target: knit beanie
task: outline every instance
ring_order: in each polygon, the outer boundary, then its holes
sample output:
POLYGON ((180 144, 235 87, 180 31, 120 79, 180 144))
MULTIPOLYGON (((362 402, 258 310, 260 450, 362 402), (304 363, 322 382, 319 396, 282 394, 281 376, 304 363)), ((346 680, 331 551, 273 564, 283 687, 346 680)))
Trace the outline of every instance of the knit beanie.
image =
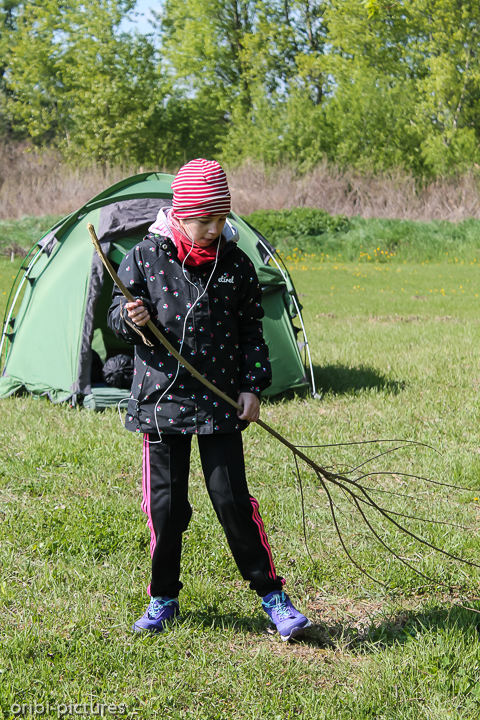
POLYGON ((174 215, 180 219, 191 217, 197 217, 229 214, 231 207, 231 198, 225 172, 218 162, 198 158, 181 167, 172 184, 173 194, 173 207, 174 215))

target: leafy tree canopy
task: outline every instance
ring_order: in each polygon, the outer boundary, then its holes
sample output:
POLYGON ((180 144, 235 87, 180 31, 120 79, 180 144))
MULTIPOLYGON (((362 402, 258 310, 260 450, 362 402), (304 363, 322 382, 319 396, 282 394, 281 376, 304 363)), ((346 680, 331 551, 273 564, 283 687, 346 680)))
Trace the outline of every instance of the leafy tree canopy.
POLYGON ((76 162, 120 162, 172 167, 199 155, 216 156, 234 164, 250 159, 268 163, 291 162, 306 170, 323 159, 368 170, 403 167, 421 177, 447 174, 480 163, 480 87, 479 38, 480 4, 471 0, 277 0, 166 0, 157 14, 154 34, 121 31, 121 21, 134 11, 134 0, 92 0, 87 5, 75 0, 44 0, 40 3, 0 0, 0 136, 29 138, 38 145, 55 145, 76 162))

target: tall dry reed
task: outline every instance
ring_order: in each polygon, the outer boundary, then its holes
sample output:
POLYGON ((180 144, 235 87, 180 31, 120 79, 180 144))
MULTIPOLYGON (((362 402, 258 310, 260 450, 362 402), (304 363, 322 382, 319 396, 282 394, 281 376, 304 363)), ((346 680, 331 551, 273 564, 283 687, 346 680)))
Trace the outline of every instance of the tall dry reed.
POLYGON ((229 176, 236 213, 245 214, 261 209, 278 209, 304 206, 322 208, 333 214, 343 214, 350 216, 419 220, 447 220, 455 222, 469 217, 480 218, 480 195, 478 177, 472 172, 452 178, 435 180, 423 186, 413 177, 400 171, 373 175, 360 174, 352 170, 344 171, 323 163, 307 175, 299 176, 290 168, 276 168, 268 170, 254 165, 247 165, 229 172, 229 176))
MULTIPOLYGON (((248 214, 259 209, 278 209, 304 206, 322 208, 330 212, 354 216, 423 220, 441 220, 458 221, 469 217, 480 218, 480 198, 478 175, 471 172, 452 178, 436 180, 422 186, 414 177, 400 171, 373 175, 361 174, 352 170, 339 170, 324 163, 301 177, 290 167, 265 168, 252 164, 246 164, 242 167, 228 169, 234 209, 238 214, 248 214)), ((96 194, 118 181, 143 169, 95 166, 76 168, 63 162, 60 156, 53 151, 38 153, 25 144, 0 145, 0 219, 14 219, 26 215, 67 214, 79 208, 96 194)))
POLYGON ((63 162, 59 154, 53 151, 37 153, 27 145, 11 145, 0 145, 0 219, 11 219, 20 218, 26 215, 66 215, 79 208, 94 196, 120 180, 135 173, 136 169, 129 169, 118 167, 101 167, 93 165, 89 167, 76 168, 63 162))

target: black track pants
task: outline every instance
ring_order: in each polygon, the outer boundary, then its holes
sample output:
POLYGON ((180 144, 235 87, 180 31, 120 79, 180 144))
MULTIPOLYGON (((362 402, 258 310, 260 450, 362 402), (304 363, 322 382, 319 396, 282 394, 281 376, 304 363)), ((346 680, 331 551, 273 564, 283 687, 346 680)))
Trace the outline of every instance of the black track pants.
MULTIPOLYGON (((207 489, 217 516, 223 528, 236 563, 243 578, 250 582, 250 588, 260 596, 282 588, 284 580, 277 576, 270 548, 257 502, 249 493, 246 480, 241 432, 229 434, 209 435, 198 435, 199 451, 207 489)), ((188 498, 188 481, 192 435, 162 435, 162 442, 155 434, 144 435, 143 464, 143 496, 142 509, 147 515, 151 535, 152 577, 149 592, 151 596, 177 597, 182 585, 179 578, 182 541, 182 533, 187 529, 192 513, 188 498)))

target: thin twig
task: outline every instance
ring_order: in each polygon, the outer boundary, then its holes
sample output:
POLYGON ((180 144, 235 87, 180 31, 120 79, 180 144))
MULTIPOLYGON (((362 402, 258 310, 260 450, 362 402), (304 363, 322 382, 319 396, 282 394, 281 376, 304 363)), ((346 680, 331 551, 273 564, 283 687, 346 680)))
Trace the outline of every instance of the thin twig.
POLYGON ((376 459, 377 459, 383 456, 404 448, 408 446, 403 445, 391 448, 383 452, 369 458, 349 471, 349 473, 358 471, 362 467, 376 459))
POLYGON ((316 564, 310 551, 307 538, 306 522, 305 511, 305 506, 303 490, 303 484, 301 478, 298 462, 296 456, 294 456, 295 463, 300 492, 301 496, 302 516, 302 520, 304 539, 306 549, 312 563, 314 565, 316 564))
POLYGON ((367 572, 352 556, 346 546, 337 521, 331 495, 323 478, 319 472, 318 477, 326 493, 329 502, 330 508, 336 531, 343 549, 345 553, 354 566, 363 574, 377 584, 385 588, 385 584, 367 572))
POLYGON ((355 445, 359 445, 390 442, 410 444, 428 448, 439 454, 442 454, 438 449, 428 444, 417 441, 405 439, 372 439, 374 440, 360 441, 352 441, 340 443, 305 445, 297 445, 298 448, 318 448, 337 447, 355 445))
MULTIPOLYGON (((408 519, 417 520, 421 522, 441 525, 445 525, 467 531, 465 530, 475 531, 475 528, 464 526, 447 521, 434 520, 430 518, 428 519, 417 516, 406 514, 401 513, 391 510, 387 511, 394 515, 408 519)), ((359 500, 366 504, 372 506, 365 498, 361 498, 357 496, 359 500)), ((364 488, 367 490, 373 490, 370 488, 364 488)), ((377 489, 372 489, 375 491, 377 489)))
POLYGON ((436 546, 412 532, 397 522, 394 518, 390 517, 389 513, 376 503, 368 494, 364 488, 356 483, 345 478, 345 481, 361 490, 370 502, 372 506, 394 525, 400 530, 419 542, 424 545, 452 559, 474 567, 480 568, 480 564, 468 560, 464 558, 461 558, 448 552, 436 546))
MULTIPOLYGON (((416 568, 394 551, 381 537, 377 532, 359 505, 359 501, 354 493, 352 493, 347 487, 345 491, 350 493, 358 510, 360 513, 364 521, 367 525, 374 536, 381 544, 386 549, 397 559, 403 564, 420 576, 432 583, 441 585, 447 587, 445 584, 435 580, 416 568)), ((378 509, 378 505, 377 507, 374 509, 378 509)), ((398 527, 400 527, 396 522, 398 527)))
POLYGON ((380 475, 391 476, 407 477, 440 486, 469 492, 473 492, 479 488, 469 488, 462 486, 445 483, 421 476, 401 472, 377 471, 373 471, 363 475, 356 479, 356 483, 366 477, 371 477, 380 475))

